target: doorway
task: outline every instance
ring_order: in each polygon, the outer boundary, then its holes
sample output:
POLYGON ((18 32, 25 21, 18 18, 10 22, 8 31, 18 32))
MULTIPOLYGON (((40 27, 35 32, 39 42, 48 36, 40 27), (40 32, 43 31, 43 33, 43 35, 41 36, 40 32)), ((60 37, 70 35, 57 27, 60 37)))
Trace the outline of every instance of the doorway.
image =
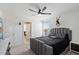
POLYGON ((24 25, 24 43, 26 46, 30 46, 30 42, 31 32, 32 26, 32 22, 25 22, 24 25))

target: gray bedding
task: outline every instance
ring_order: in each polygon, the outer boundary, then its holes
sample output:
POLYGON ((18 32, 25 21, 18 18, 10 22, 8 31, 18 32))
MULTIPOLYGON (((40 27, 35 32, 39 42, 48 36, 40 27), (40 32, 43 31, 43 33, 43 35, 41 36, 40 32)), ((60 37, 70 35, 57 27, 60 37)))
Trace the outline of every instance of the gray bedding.
POLYGON ((38 37, 37 39, 41 40, 45 43, 51 46, 53 46, 58 43, 62 41, 64 41, 64 39, 58 38, 51 38, 47 36, 43 37, 38 37))
POLYGON ((58 55, 64 51, 69 44, 70 40, 66 39, 62 38, 64 39, 60 38, 51 38, 48 36, 44 36, 46 37, 38 37, 37 39, 42 41, 46 44, 52 47, 53 47, 53 53, 54 55, 58 55))

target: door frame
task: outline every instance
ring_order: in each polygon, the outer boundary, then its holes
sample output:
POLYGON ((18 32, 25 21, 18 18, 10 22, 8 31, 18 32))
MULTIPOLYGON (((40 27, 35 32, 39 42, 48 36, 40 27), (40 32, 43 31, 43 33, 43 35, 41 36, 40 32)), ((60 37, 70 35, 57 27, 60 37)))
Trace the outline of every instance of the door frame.
POLYGON ((31 38, 32 31, 31 33, 32 29, 32 22, 24 22, 23 26, 25 24, 30 24, 30 36, 31 38))
POLYGON ((22 34, 23 38, 23 44, 25 44, 24 41, 25 37, 24 39, 24 25, 26 23, 30 23, 30 39, 32 35, 32 22, 28 21, 26 21, 22 23, 24 24, 22 25, 23 28, 22 32, 23 30, 23 36, 22 34))

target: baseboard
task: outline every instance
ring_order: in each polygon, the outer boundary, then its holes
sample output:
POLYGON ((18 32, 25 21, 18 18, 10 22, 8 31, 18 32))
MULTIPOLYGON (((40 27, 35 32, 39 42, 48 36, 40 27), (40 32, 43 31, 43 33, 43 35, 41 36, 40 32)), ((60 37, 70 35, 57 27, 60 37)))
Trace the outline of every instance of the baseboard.
POLYGON ((71 43, 71 48, 74 52, 75 51, 79 52, 79 44, 73 43, 71 43))

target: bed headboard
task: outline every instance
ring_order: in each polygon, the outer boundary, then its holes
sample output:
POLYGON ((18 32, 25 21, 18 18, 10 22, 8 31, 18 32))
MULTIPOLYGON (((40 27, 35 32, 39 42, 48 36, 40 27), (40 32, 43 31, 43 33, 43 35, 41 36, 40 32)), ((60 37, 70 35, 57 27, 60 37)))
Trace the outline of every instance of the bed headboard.
POLYGON ((53 28, 50 30, 50 34, 48 35, 52 35, 57 37, 64 38, 67 33, 70 40, 72 40, 72 31, 68 28, 53 28))

